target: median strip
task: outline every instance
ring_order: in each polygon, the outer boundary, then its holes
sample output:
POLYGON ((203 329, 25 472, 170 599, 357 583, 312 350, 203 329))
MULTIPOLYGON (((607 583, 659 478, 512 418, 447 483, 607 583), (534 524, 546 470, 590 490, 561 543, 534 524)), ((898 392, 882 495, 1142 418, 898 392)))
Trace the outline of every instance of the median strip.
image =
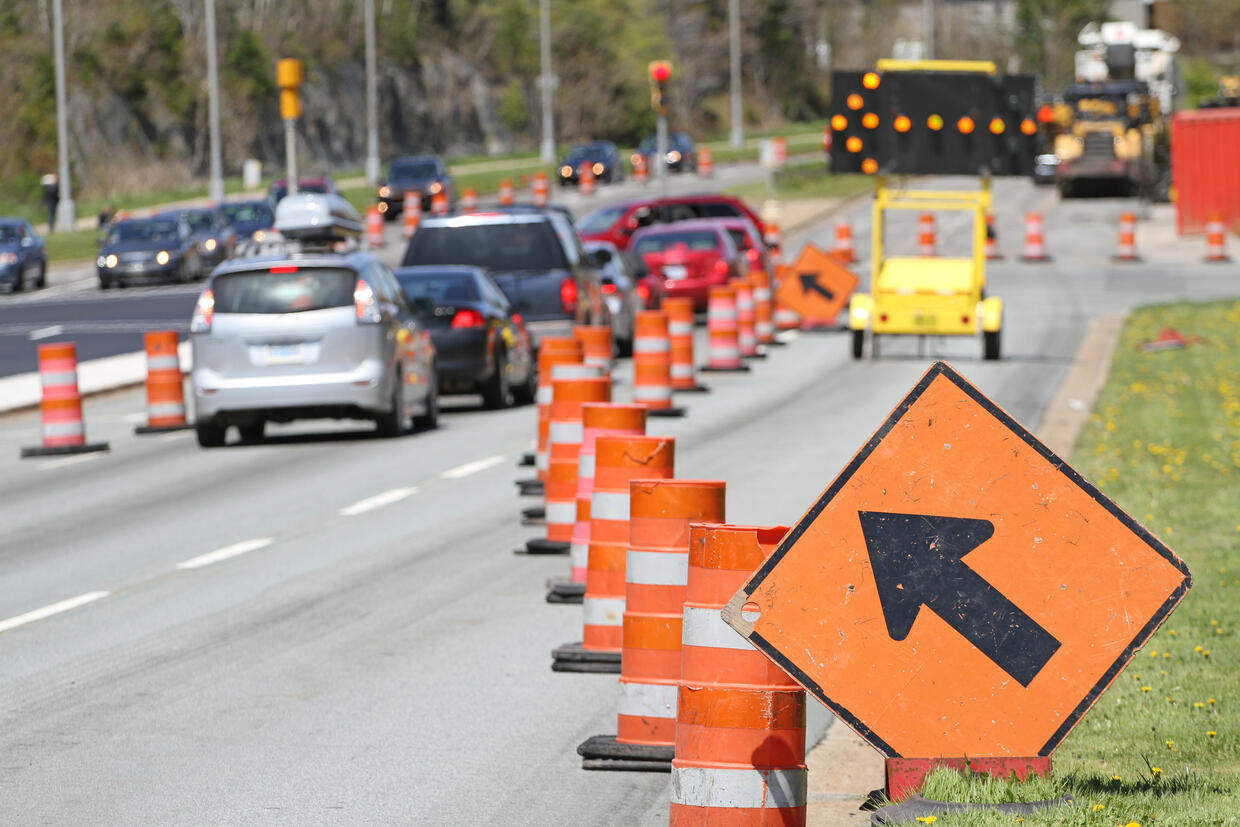
POLYGON ((46 606, 8 619, 0 622, 0 633, 69 611, 110 596, 111 592, 107 591, 93 591, 46 606))

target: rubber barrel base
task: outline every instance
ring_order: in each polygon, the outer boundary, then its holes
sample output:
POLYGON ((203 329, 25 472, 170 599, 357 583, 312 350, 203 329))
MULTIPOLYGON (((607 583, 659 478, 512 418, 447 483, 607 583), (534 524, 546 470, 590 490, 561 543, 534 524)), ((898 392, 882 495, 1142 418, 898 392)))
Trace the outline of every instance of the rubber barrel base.
POLYGON ((619 674, 621 670, 621 652, 586 650, 581 642, 562 645, 552 651, 553 661, 551 670, 559 672, 602 673, 619 674))
POLYGON ((523 453, 516 467, 533 467, 535 464, 535 454, 528 451, 527 453, 523 453))
POLYGON ((664 772, 670 773, 672 760, 674 756, 674 746, 644 745, 618 743, 616 735, 597 735, 591 737, 577 747, 577 753, 583 757, 582 769, 592 770, 664 772))
POLYGON ((586 586, 584 582, 579 583, 566 579, 553 578, 547 582, 548 592, 546 596, 546 602, 554 604, 582 604, 586 586))
POLYGON ((703 372, 720 373, 729 373, 748 372, 751 370, 750 365, 742 364, 736 367, 725 368, 706 366, 699 368, 699 371, 703 372))
POLYGON ((700 384, 695 384, 694 386, 686 388, 673 388, 673 392, 678 394, 685 393, 710 393, 712 389, 708 386, 700 384))
POLYGON ((545 496, 545 487, 543 481, 535 479, 533 480, 520 480, 515 483, 519 490, 518 492, 520 496, 533 496, 540 497, 545 496))
POLYGON ((540 555, 568 555, 571 543, 565 541, 554 541, 541 538, 536 538, 527 541, 524 549, 515 550, 515 554, 540 555))
POLYGON ((672 408, 652 409, 647 409, 647 417, 672 418, 677 418, 684 417, 686 413, 686 409, 682 407, 670 407, 672 408))
POLYGON ((190 430, 195 428, 195 424, 185 423, 186 424, 175 425, 157 426, 145 425, 135 426, 134 433, 138 435, 158 434, 190 430))
POLYGON ((20 454, 21 458, 53 456, 63 456, 95 452, 110 451, 109 443, 88 443, 83 445, 45 447, 41 446, 21 448, 20 454))

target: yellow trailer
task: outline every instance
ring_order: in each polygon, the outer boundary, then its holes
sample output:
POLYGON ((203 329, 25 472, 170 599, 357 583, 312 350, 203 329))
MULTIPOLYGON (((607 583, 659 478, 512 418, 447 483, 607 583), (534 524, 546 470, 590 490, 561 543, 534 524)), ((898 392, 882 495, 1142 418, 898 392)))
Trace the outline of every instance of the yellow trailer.
POLYGON ((986 220, 992 201, 989 177, 982 178, 979 189, 971 191, 900 190, 890 187, 884 177, 878 177, 873 209, 871 294, 853 294, 849 310, 853 358, 860 359, 866 351, 867 339, 871 355, 877 355, 876 336, 884 335, 947 336, 979 336, 984 359, 999 359, 1003 306, 1000 298, 986 296, 986 220), (961 211, 972 214, 972 255, 968 257, 930 257, 886 256, 884 246, 884 216, 890 210, 961 211))

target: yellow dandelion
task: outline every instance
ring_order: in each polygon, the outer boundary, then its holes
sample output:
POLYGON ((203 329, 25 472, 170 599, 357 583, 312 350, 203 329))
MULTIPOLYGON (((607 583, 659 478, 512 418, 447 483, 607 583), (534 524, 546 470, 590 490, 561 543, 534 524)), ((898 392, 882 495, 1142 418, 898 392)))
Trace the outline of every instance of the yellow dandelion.
POLYGON ((1166 740, 1165 743, 1166 747, 1170 750, 1175 751, 1174 741, 1170 740, 1166 740))
MULTIPOLYGON (((1219 626, 1219 622, 1217 619, 1213 619, 1209 622, 1211 626, 1219 626)), ((1221 573, 1225 572, 1225 569, 1220 569, 1221 573)))
POLYGON ((1199 701, 1194 703, 1194 708, 1200 709, 1204 708, 1205 704, 1199 701))
POLYGON ((1111 780, 1115 782, 1119 782, 1122 781, 1122 777, 1116 774, 1112 776, 1111 780))
POLYGON ((1168 703, 1173 703, 1173 699, 1171 696, 1167 696, 1166 698, 1165 696, 1165 701, 1168 703))
POLYGON ((1105 805, 1101 804, 1095 804, 1092 808, 1094 812, 1099 812, 1105 809, 1105 805))
POLYGON ((932 824, 936 822, 937 817, 932 815, 930 816, 920 816, 916 818, 917 822, 922 823, 928 824, 932 824))
POLYGON ((1212 697, 1211 697, 1207 699, 1207 703, 1212 705, 1216 703, 1216 699, 1212 697))
POLYGON ((1151 768, 1151 770, 1153 777, 1157 778, 1163 773, 1160 767, 1155 766, 1151 768))
POLYGON ((1158 654, 1157 650, 1151 650, 1150 655, 1151 658, 1154 658, 1158 656, 1158 654))
POLYGON ((1163 658, 1166 659, 1170 659, 1173 655, 1169 652, 1164 652, 1163 654, 1163 658))
POLYGON ((1140 688, 1142 692, 1150 692, 1152 688, 1148 685, 1144 685, 1140 688))
POLYGON ((1217 732, 1213 730, 1207 731, 1207 736, 1212 738, 1216 736, 1217 732))
POLYGON ((1200 645, 1196 645, 1194 649, 1195 652, 1200 653, 1204 651, 1204 647, 1200 645))
POLYGON ((1176 630, 1172 629, 1171 628, 1168 632, 1169 636, 1173 636, 1171 637, 1177 636, 1177 634, 1176 630))
POLYGON ((1207 657, 1207 659, 1210 655, 1210 650, 1204 650, 1202 653, 1203 657, 1207 657))

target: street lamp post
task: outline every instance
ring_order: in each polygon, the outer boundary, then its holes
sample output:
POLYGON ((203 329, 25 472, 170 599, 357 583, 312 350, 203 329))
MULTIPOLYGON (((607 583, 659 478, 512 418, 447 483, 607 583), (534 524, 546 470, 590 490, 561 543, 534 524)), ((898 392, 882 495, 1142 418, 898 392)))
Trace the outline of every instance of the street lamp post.
POLYGON ((210 164, 208 194, 208 199, 217 204, 223 201, 225 193, 222 171, 222 155, 220 131, 219 89, 217 55, 215 0, 206 0, 206 36, 208 83, 209 145, 210 164))
POLYGON ((540 157, 542 162, 549 163, 555 161, 554 112, 554 94, 556 79, 552 73, 550 21, 550 0, 540 0, 540 29, 541 73, 539 78, 542 106, 542 135, 540 157))
POLYGON ((368 185, 372 187, 377 186, 380 174, 378 121, 378 105, 376 51, 376 29, 374 0, 365 0, 366 86, 367 124, 367 150, 365 174, 368 185))
POLYGON ((743 144, 741 69, 740 26, 740 0, 729 0, 730 85, 730 115, 731 119, 730 144, 733 149, 740 149, 743 144))
POLYGON ((53 25, 55 76, 55 93, 57 113, 58 170, 59 199, 56 210, 55 223, 56 229, 63 231, 73 231, 76 222, 75 207, 72 196, 69 158, 65 72, 62 0, 53 0, 53 25))

